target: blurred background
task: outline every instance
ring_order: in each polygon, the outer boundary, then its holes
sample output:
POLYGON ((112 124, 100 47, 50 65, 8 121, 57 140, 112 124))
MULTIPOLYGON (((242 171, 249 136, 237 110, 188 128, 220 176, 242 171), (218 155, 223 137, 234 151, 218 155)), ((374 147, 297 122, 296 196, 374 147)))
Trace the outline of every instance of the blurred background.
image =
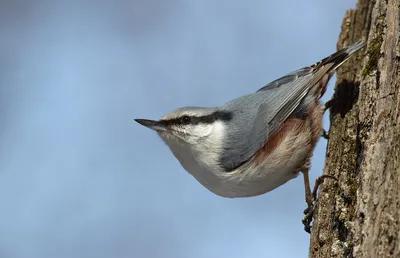
MULTIPOLYGON (((0 6, 0 258, 78 258, 171 257, 176 258, 253 257, 307 257, 310 237, 304 230, 301 221, 305 207, 302 175, 266 195, 244 199, 225 199, 214 195, 204 188, 182 168, 166 146, 155 133, 134 122, 134 118, 156 119, 178 107, 188 105, 210 106, 219 105, 241 95, 254 91, 280 76, 316 61, 336 51, 336 44, 345 10, 355 7, 356 0, 334 0, 230 1, 148 0, 52 1, 2 0, 0 6)), ((311 180, 322 174, 326 142, 321 138, 312 161, 311 180)), ((332 80, 323 101, 331 98, 334 81, 332 80)))

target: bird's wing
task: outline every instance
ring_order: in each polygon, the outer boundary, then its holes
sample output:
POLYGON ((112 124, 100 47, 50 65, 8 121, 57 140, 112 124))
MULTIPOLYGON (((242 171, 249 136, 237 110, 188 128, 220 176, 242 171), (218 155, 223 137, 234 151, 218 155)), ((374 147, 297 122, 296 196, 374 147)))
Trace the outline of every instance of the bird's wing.
MULTIPOLYGON (((296 109, 314 86, 318 87, 319 82, 327 74, 332 73, 355 52, 362 48, 366 44, 363 42, 358 42, 350 46, 333 54, 310 66, 299 69, 284 76, 268 84, 256 92, 253 100, 248 99, 243 101, 261 101, 256 114, 251 120, 251 122, 244 119, 248 124, 230 130, 231 134, 226 140, 226 144, 223 152, 221 156, 221 163, 225 171, 233 171, 253 157, 258 150, 263 147, 269 137, 273 136, 282 126, 287 119, 296 109)), ((244 106, 250 106, 247 102, 244 106)), ((241 120, 237 123, 244 123, 241 120)))
MULTIPOLYGON (((260 118, 266 113, 270 112, 271 108, 271 104, 277 107, 272 117, 270 117, 269 124, 269 135, 273 135, 281 126, 283 122, 287 119, 298 106, 302 100, 313 87, 320 87, 319 82, 323 79, 325 79, 325 75, 330 75, 334 73, 339 66, 349 59, 352 55, 365 46, 366 42, 364 41, 359 41, 329 56, 310 66, 301 68, 282 77, 270 83, 258 90, 258 92, 267 90, 282 89, 280 93, 281 96, 273 101, 268 100, 259 108, 260 118)), ((322 97, 319 94, 316 98, 322 97)))
POLYGON ((305 67, 292 72, 288 74, 269 83, 263 87, 258 90, 257 92, 279 87, 280 86, 285 84, 290 83, 294 81, 299 78, 309 74, 313 69, 311 67, 305 67))
POLYGON ((220 163, 224 170, 229 172, 234 170, 252 158, 257 151, 263 147, 269 137, 279 130, 283 123, 287 118, 299 105, 302 100, 307 94, 308 90, 307 83, 313 81, 305 77, 288 84, 281 85, 281 87, 268 89, 262 92, 255 93, 247 98, 239 99, 236 105, 241 106, 237 112, 241 112, 240 116, 234 116, 235 120, 227 131, 228 135, 224 140, 224 147, 221 153, 220 163))

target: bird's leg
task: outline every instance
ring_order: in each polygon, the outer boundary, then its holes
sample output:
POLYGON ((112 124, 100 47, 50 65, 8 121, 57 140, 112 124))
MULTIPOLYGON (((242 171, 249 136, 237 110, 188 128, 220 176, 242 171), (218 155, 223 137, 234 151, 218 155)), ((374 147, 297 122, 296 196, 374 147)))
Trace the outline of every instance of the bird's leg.
POLYGON ((302 221, 304 225, 304 230, 309 233, 311 232, 311 227, 310 225, 312 221, 314 213, 315 205, 316 200, 317 202, 317 194, 319 187, 324 181, 324 179, 329 178, 333 179, 337 181, 338 180, 336 177, 328 175, 323 175, 317 178, 314 187, 313 191, 311 193, 311 189, 309 181, 309 175, 308 175, 310 167, 310 164, 309 159, 302 168, 301 171, 303 174, 305 189, 305 195, 307 206, 307 207, 304 211, 305 216, 302 221))
POLYGON ((303 174, 304 183, 305 187, 305 199, 308 206, 311 206, 313 201, 311 189, 309 181, 309 175, 308 175, 310 167, 310 162, 309 159, 301 169, 301 171, 303 174))
POLYGON ((313 212, 313 198, 309 181, 309 176, 310 162, 308 159, 300 171, 302 172, 304 181, 305 191, 305 199, 307 204, 307 208, 304 211, 305 216, 302 221, 304 225, 304 230, 309 233, 311 232, 311 227, 310 225, 312 220, 313 212))

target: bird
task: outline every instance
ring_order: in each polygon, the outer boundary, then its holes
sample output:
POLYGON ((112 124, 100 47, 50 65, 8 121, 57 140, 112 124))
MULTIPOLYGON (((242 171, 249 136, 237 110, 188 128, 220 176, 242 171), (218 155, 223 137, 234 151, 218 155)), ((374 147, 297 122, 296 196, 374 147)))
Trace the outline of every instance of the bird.
POLYGON ((306 200, 308 207, 305 211, 306 216, 303 220, 308 231, 313 204, 318 186, 326 178, 337 178, 327 175, 320 176, 315 184, 314 191, 311 192, 308 175, 313 151, 323 131, 323 115, 326 109, 319 99, 324 95, 329 81, 338 68, 352 56, 366 45, 366 41, 360 40, 332 54, 313 64, 291 72, 271 82, 257 90, 236 98, 219 106, 209 107, 190 106, 180 107, 166 114, 158 120, 142 119, 135 119, 139 124, 155 131, 166 144, 184 169, 202 185, 216 195, 228 198, 241 198, 262 195, 275 189, 302 173, 304 178, 306 200))

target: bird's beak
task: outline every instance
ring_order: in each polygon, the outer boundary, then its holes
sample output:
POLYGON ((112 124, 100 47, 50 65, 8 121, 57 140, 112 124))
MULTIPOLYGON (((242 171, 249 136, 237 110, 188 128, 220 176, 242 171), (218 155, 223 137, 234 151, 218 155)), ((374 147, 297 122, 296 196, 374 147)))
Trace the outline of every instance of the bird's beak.
POLYGON ((134 119, 135 121, 144 126, 156 131, 166 131, 167 129, 167 127, 163 124, 158 121, 153 120, 141 119, 134 119))

